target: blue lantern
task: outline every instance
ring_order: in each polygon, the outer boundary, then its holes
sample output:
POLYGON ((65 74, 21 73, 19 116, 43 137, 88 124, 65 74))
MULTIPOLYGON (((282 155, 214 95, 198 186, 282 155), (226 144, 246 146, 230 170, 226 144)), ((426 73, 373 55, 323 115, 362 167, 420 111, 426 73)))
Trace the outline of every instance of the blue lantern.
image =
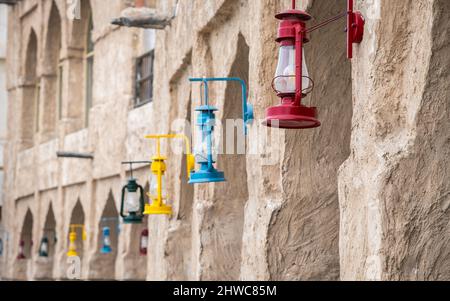
POLYGON ((108 227, 104 227, 103 230, 103 245, 101 249, 101 253, 104 254, 109 254, 112 252, 110 234, 110 228, 108 227))
POLYGON ((198 128, 196 136, 196 142, 195 153, 196 163, 200 165, 200 169, 196 171, 192 171, 191 174, 189 183, 194 184, 218 182, 226 181, 225 178, 224 172, 217 170, 214 165, 217 161, 217 156, 213 146, 213 136, 215 124, 215 114, 217 108, 209 105, 208 82, 223 81, 235 81, 240 83, 242 88, 242 102, 244 129, 244 134, 247 135, 248 131, 246 126, 254 120, 253 111, 253 106, 247 102, 247 88, 245 82, 239 78, 191 78, 190 82, 202 82, 204 86, 204 104, 196 108, 195 111, 198 112, 196 124, 198 128))

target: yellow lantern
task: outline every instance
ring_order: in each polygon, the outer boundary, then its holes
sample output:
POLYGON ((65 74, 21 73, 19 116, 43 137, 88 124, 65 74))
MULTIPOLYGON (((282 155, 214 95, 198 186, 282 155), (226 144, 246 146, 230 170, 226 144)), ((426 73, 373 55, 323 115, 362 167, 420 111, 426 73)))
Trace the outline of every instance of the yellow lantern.
POLYGON ((191 172, 195 167, 195 159, 191 152, 189 139, 187 136, 180 134, 171 134, 167 135, 149 135, 144 138, 157 140, 157 148, 156 155, 152 157, 151 174, 150 193, 148 194, 150 199, 150 204, 146 204, 144 212, 145 215, 172 215, 172 207, 166 204, 167 196, 165 192, 165 185, 163 185, 163 177, 166 171, 166 166, 165 162, 167 158, 161 155, 160 146, 160 139, 184 139, 185 141, 187 161, 187 171, 188 179, 191 172))
POLYGON ((70 227, 69 240, 69 251, 67 252, 67 256, 69 257, 73 257, 78 256, 76 243, 77 237, 76 229, 82 229, 82 240, 85 241, 87 236, 86 233, 84 225, 73 224, 68 227, 70 227))

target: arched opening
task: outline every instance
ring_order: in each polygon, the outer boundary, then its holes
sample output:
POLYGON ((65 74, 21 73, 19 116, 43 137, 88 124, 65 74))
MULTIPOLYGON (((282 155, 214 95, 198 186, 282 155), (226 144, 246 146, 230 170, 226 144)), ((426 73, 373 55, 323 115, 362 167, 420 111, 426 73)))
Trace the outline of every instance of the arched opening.
POLYGON ((33 256, 33 220, 33 216, 31 210, 27 208, 27 211, 23 221, 20 234, 20 238, 18 242, 17 249, 15 256, 16 262, 14 266, 14 278, 18 280, 27 280, 31 278, 30 274, 31 270, 29 269, 29 265, 33 256))
MULTIPOLYGON (((84 225, 85 223, 85 214, 80 200, 77 200, 77 202, 73 210, 72 209, 72 213, 70 221, 70 225, 84 225)), ((75 242, 76 250, 77 253, 79 258, 82 259, 84 254, 84 249, 83 232, 81 228, 76 228, 75 230, 77 234, 75 242)), ((68 246, 69 244, 69 235, 71 230, 69 226, 69 233, 67 234, 68 242, 68 246)), ((66 253, 68 250, 67 248, 66 253)))
POLYGON ((49 258, 53 258, 56 247, 57 240, 56 231, 56 222, 53 210, 52 205, 50 205, 48 211, 45 222, 43 232, 43 238, 46 238, 48 241, 48 256, 49 258))
MULTIPOLYGON (((23 246, 22 250, 23 250, 24 259, 28 260, 32 258, 33 238, 33 216, 30 209, 28 209, 23 223, 22 226, 20 240, 18 245, 23 246)), ((18 260, 20 255, 21 251, 19 248, 18 260)))
MULTIPOLYGON (((269 273, 272 280, 339 280, 339 232, 338 169, 350 154, 350 145, 352 110, 351 64, 346 58, 346 36, 342 29, 346 26, 344 19, 327 26, 311 34, 311 41, 305 45, 306 62, 311 76, 315 81, 315 90, 303 100, 309 105, 318 106, 321 128, 296 131, 286 130, 285 153, 282 163, 281 173, 283 189, 283 206, 273 215, 268 235, 267 257, 269 273)), ((346 10, 346 0, 314 1, 308 11, 317 20, 324 20, 346 10)))
POLYGON ((71 31, 70 38, 68 42, 68 46, 71 50, 71 56, 67 58, 64 64, 65 69, 62 71, 68 74, 64 77, 69 79, 69 83, 72 88, 70 94, 64 95, 65 99, 65 103, 62 113, 69 123, 69 132, 75 132, 87 126, 89 109, 92 104, 94 51, 94 45, 92 37, 92 31, 94 25, 91 7, 89 0, 81 0, 79 3, 79 18, 74 19, 71 24, 71 31))
POLYGON ((120 230, 119 215, 112 192, 112 190, 109 194, 98 225, 97 246, 96 253, 92 261, 91 270, 91 279, 115 279, 116 258, 118 253, 118 238, 120 230), (107 229, 109 233, 109 238, 105 239, 105 230, 107 229))
POLYGON ((44 69, 42 81, 42 112, 40 121, 42 138, 46 140, 53 138, 55 134, 56 125, 61 116, 62 102, 62 91, 60 83, 62 84, 63 67, 60 61, 60 51, 62 46, 61 29, 61 20, 60 13, 54 0, 51 6, 48 22, 47 31, 45 42, 44 62, 43 67, 44 69))
MULTIPOLYGON (((214 205, 206 211, 204 218, 205 230, 208 234, 203 236, 202 240, 203 250, 203 260, 208 267, 204 271, 204 280, 239 280, 240 270, 242 239, 244 219, 244 209, 248 196, 246 162, 246 156, 238 146, 237 136, 242 136, 243 128, 236 123, 237 127, 227 128, 226 123, 227 118, 233 120, 242 119, 241 88, 235 83, 229 83, 226 88, 223 118, 224 133, 223 137, 224 143, 224 150, 227 149, 227 143, 234 143, 234 147, 228 146, 228 149, 234 149, 232 154, 219 155, 218 162, 218 169, 224 171, 227 182, 214 185, 214 205), (226 136, 235 138, 231 140, 225 139, 226 136), (234 131, 229 133, 226 131, 234 131)), ((239 77, 248 83, 249 75, 249 47, 241 33, 239 36, 235 60, 231 68, 229 76, 239 77)))
POLYGON ((22 149, 26 149, 32 147, 34 142, 34 133, 39 130, 39 109, 40 87, 37 76, 37 55, 38 47, 37 36, 33 28, 30 32, 26 49, 25 64, 22 102, 21 121, 21 143, 22 149))
POLYGON ((36 264, 35 273, 35 279, 41 280, 45 280, 52 279, 53 275, 53 263, 55 252, 57 240, 56 233, 56 223, 55 216, 53 210, 51 202, 50 204, 47 213, 45 221, 40 239, 38 247, 38 260, 36 264))
POLYGON ((85 126, 89 126, 89 112, 93 105, 93 92, 94 70, 94 43, 92 35, 93 28, 93 24, 92 13, 89 18, 86 35, 84 60, 85 66, 85 122, 85 126))

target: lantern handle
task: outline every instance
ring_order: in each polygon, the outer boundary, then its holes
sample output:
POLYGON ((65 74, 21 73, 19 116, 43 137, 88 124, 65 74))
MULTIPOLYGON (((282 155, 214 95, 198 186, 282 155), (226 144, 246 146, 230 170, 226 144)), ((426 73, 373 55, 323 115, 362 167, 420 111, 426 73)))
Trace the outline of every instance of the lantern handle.
POLYGON ((303 30, 303 34, 308 34, 329 24, 342 18, 347 17, 347 26, 346 30, 347 34, 347 55, 348 59, 353 59, 353 43, 361 43, 363 39, 364 33, 365 20, 362 14, 358 11, 354 11, 354 0, 347 0, 347 10, 344 12, 328 19, 324 21, 309 28, 303 30))
POLYGON ((244 134, 247 135, 248 131, 247 125, 252 123, 254 120, 254 110, 253 105, 248 102, 248 91, 246 83, 243 79, 236 77, 213 77, 211 78, 189 78, 189 82, 202 82, 205 86, 205 97, 206 105, 208 105, 208 82, 221 81, 226 81, 226 82, 230 81, 239 82, 241 86, 242 92, 242 103, 244 127, 244 134))
POLYGON ((190 178, 190 174, 193 169, 194 171, 195 165, 195 159, 191 151, 191 147, 189 139, 190 138, 183 134, 167 134, 163 135, 148 135, 144 137, 147 139, 157 139, 157 155, 159 158, 160 154, 160 139, 183 139, 185 142, 186 154, 187 158, 186 162, 187 168, 187 176, 189 180, 190 178))

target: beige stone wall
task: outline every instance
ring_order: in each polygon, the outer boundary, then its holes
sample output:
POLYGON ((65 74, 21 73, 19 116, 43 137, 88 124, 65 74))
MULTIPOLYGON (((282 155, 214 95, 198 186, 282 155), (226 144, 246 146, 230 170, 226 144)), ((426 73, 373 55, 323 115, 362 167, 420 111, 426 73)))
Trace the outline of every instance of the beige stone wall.
MULTIPOLYGON (((319 108, 320 128, 306 131, 267 130, 269 153, 251 153, 252 144, 261 133, 259 123, 264 117, 266 108, 277 103, 278 99, 270 87, 277 61, 276 21, 274 13, 290 6, 290 1, 215 0, 201 1, 180 0, 178 14, 170 26, 156 34, 153 102, 133 109, 135 58, 144 52, 144 30, 115 27, 109 22, 133 1, 110 0, 106 10, 104 0, 90 0, 93 17, 94 63, 93 105, 86 120, 84 43, 88 1, 82 1, 81 21, 68 19, 66 0, 44 1, 24 0, 9 10, 7 80, 9 102, 8 121, 8 141, 5 153, 5 198, 2 223, 10 236, 1 270, 2 277, 13 279, 66 279, 69 224, 84 223, 88 233, 86 242, 79 241, 83 279, 158 280, 282 280, 450 279, 448 209, 449 201, 448 146, 450 127, 448 93, 449 59, 448 20, 450 8, 445 0, 399 1, 356 1, 366 18, 365 40, 355 48, 355 57, 351 63, 345 57, 345 21, 341 20, 313 33, 306 49, 306 59, 317 89, 304 100, 319 108), (155 145, 143 138, 145 134, 191 131, 172 122, 176 120, 195 120, 194 108, 201 101, 199 86, 188 82, 191 76, 239 76, 249 84, 249 101, 255 105, 256 124, 250 128, 247 155, 220 155, 218 167, 226 173, 227 183, 192 186, 186 183, 185 159, 163 142, 162 150, 169 158, 166 178, 169 198, 174 210, 173 216, 149 216, 142 226, 121 225, 120 235, 113 237, 114 253, 106 256, 100 254, 102 218, 114 216, 120 208, 120 191, 129 173, 120 161, 150 159, 155 145), (60 16, 61 42, 58 59, 63 68, 61 120, 57 118, 58 110, 52 53, 59 53, 48 37, 56 33, 48 28, 55 8, 60 16), (57 235, 52 257, 46 261, 38 257, 39 242, 49 226, 57 235), (36 122, 31 119, 35 81, 41 82, 40 131, 29 130, 36 122), (139 235, 144 226, 149 228, 149 256, 138 255, 139 235), (56 151, 92 153, 94 160, 57 159, 56 151), (33 240, 27 260, 16 261, 20 239, 33 240), (36 64, 27 63, 32 30, 36 38, 36 64)), ((218 109, 218 120, 241 118, 240 88, 236 83, 215 83, 210 86, 211 100, 218 109)), ((313 24, 346 10, 346 0, 299 0, 299 7, 314 15, 313 24)), ((160 12, 172 13, 175 1, 146 1, 160 12)), ((143 187, 149 184, 149 166, 141 166, 134 173, 143 187)))

